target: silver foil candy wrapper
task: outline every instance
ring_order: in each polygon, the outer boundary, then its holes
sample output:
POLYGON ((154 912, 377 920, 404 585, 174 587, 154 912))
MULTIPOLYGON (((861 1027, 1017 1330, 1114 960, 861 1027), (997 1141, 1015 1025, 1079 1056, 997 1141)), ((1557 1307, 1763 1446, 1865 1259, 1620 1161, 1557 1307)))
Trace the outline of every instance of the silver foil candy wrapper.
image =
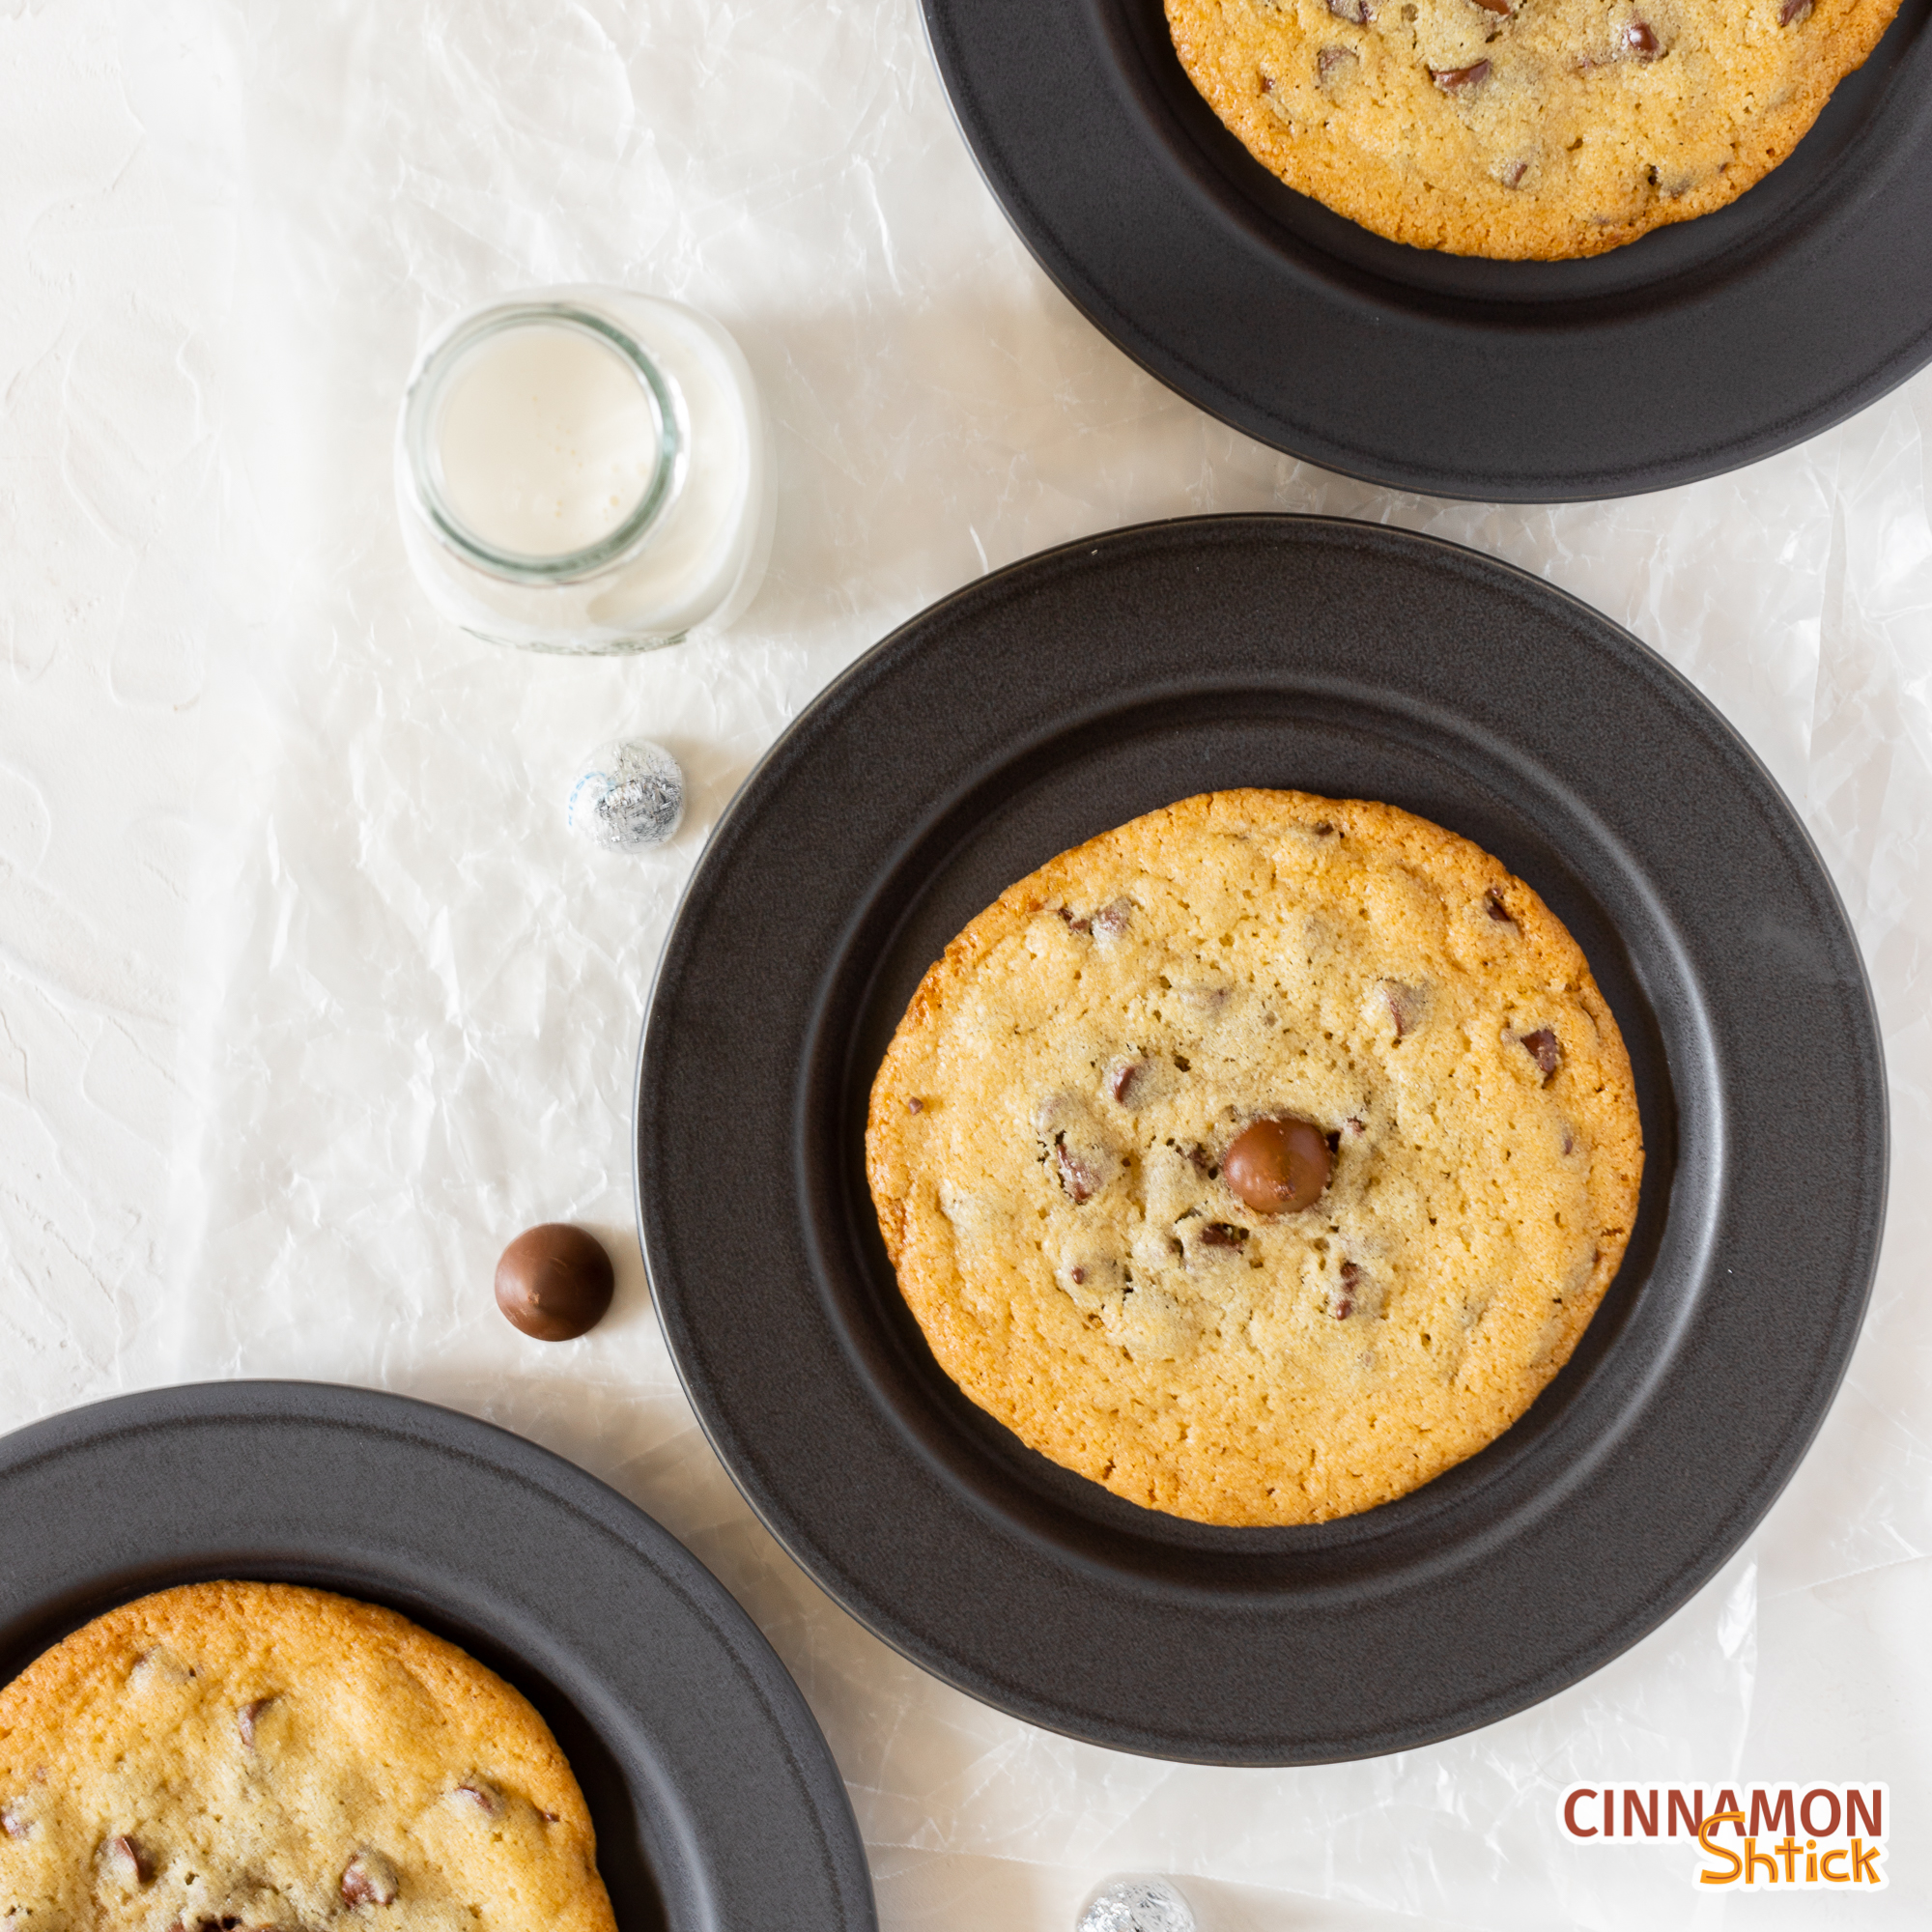
POLYGON ((569 829, 593 844, 610 850, 637 852, 663 844, 675 834, 684 814, 686 800, 685 777, 675 758, 661 746, 649 740, 638 739, 602 744, 587 759, 573 781, 565 807, 569 829))
POLYGON ((1196 1932, 1196 1919, 1186 1900, 1171 1883, 1158 1877, 1125 1877, 1109 1880, 1091 1899, 1078 1921, 1076 1932, 1196 1932))

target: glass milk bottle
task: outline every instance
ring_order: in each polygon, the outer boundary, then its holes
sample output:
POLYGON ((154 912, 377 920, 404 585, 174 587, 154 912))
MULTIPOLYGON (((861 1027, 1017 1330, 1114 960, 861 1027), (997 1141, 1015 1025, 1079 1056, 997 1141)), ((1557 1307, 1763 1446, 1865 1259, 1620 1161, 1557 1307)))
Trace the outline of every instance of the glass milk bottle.
POLYGON ((765 420, 752 374, 736 343, 720 325, 682 304, 612 289, 584 286, 532 291, 472 310, 445 327, 422 352, 405 396, 397 440, 397 484, 405 543, 413 569, 438 610, 479 638, 565 654, 634 652, 678 641, 692 631, 720 631, 741 614, 757 591, 772 546, 774 497, 765 420))

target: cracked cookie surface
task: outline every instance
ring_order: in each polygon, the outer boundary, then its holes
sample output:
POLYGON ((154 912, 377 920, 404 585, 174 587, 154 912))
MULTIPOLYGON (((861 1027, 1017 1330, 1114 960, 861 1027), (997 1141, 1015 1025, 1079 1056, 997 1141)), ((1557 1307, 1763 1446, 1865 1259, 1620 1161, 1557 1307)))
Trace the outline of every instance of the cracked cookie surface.
POLYGON ((595 1864, 592 1824, 574 1776, 540 1716, 520 1694, 463 1652, 388 1610, 314 1590, 276 1584, 219 1582, 176 1588, 126 1605, 77 1631, 0 1690, 0 1927, 11 1932, 304 1932, 348 1925, 418 1932, 612 1932, 613 1917, 595 1864))
POLYGON ((1635 1212, 1643 1152, 1628 1054, 1579 948, 1530 889, 1468 840, 1386 805, 1251 789, 1191 798, 1072 849, 1019 882, 969 924, 923 979, 872 1085, 867 1138, 868 1183, 899 1286, 939 1363, 970 1397, 1039 1452, 1137 1503, 1210 1523, 1322 1521, 1395 1498, 1476 1452, 1516 1421, 1570 1355, 1616 1271, 1635 1212), (1320 1186, 1310 1207, 1265 1212, 1320 1186))
POLYGON ((1729 203, 1791 154, 1843 76, 1864 62, 1896 11, 1898 0, 1164 0, 1175 49, 1197 89, 1257 159, 1295 188, 1384 237, 1422 247, 1502 258, 1553 259, 1595 254, 1729 203))

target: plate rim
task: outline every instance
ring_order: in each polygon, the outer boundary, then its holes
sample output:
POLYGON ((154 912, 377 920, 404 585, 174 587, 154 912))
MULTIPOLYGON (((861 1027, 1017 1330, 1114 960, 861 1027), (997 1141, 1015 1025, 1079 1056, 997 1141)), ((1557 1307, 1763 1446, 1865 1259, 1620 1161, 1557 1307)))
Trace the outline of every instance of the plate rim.
POLYGON ((941 597, 893 629, 818 692, 753 767, 721 819, 683 895, 653 975, 639 1044, 633 1140, 639 1228, 655 1308, 677 1376, 704 1433, 745 1500, 781 1548, 842 1607, 888 1645, 928 1673, 1016 1718, 1076 1740, 1176 1762, 1277 1765, 1346 1761, 1460 1736, 1534 1706, 1594 1673, 1667 1621, 1717 1575, 1761 1520, 1800 1467, 1840 1391, 1868 1306, 1886 1221, 1890 1139, 1887 1070, 1869 976, 1840 892, 1808 829, 1760 756, 1727 717, 1663 656, 1578 595, 1501 558, 1432 533, 1343 517, 1289 512, 1238 512, 1152 521, 1068 541, 1011 562, 941 597), (1783 833, 1808 864, 1811 884, 1833 913, 1854 962, 1877 1108, 1871 1126, 1873 1151, 1864 1171, 1868 1207, 1856 1238, 1858 1282, 1839 1300, 1848 1311, 1843 1341, 1823 1376, 1810 1367, 1803 1425, 1732 1510, 1734 1527, 1628 1616, 1613 1634, 1548 1672, 1528 1695, 1505 1694, 1458 1714, 1456 1722, 1367 1747, 1295 1756, 1195 1750, 1071 1721, 949 1659, 938 1660, 904 1627, 876 1613, 872 1601, 803 1535, 739 1465, 732 1435, 711 1411, 701 1378, 681 1348, 673 1311, 679 1296, 669 1286, 650 1235, 645 1176, 645 1103, 659 994, 678 953, 687 908, 702 900, 713 856, 725 853, 770 775, 780 771, 813 724, 846 703, 889 653, 980 599, 997 600, 1011 581, 1102 550, 1188 541, 1193 535, 1259 526, 1319 531, 1350 543, 1431 553, 1513 583, 1534 603, 1562 610, 1621 650, 1630 668, 1653 682, 1747 771, 1756 793, 1780 809, 1783 833))
MULTIPOLYGON (((251 1378, 165 1384, 104 1397, 45 1415, 0 1435, 0 1493, 76 1455, 127 1456, 143 1440, 232 1429, 249 1440, 305 1431, 377 1443, 402 1467, 414 1456, 460 1464, 560 1513, 626 1557, 648 1586, 671 1593, 765 1719, 781 1747, 784 1771, 810 1818, 827 1878, 846 1911, 838 1922, 851 1932, 877 1932, 876 1901, 867 1860, 842 1774, 801 1689, 751 1614, 688 1547, 639 1505, 568 1458, 500 1424, 424 1398, 363 1385, 298 1378, 251 1378)), ((168 1584, 147 1580, 128 1590, 103 1581, 99 1555, 85 1543, 42 1537, 41 1548, 57 1550, 65 1566, 57 1588, 88 1605, 83 1622, 168 1584)), ((688 1833, 673 1820, 667 1825, 697 1867, 704 1889, 699 1900, 663 1898, 667 1911, 708 1910, 721 1883, 720 1867, 701 1861, 688 1833)), ((205 1536, 170 1551, 165 1566, 181 1571, 226 1570, 225 1553, 205 1536)), ((45 1593, 7 1611, 11 1630, 68 1621, 45 1593)), ((467 1622, 463 1605, 440 1597, 451 1576, 440 1568, 421 1594, 452 1625, 467 1622)), ((635 1710, 634 1688, 593 1672, 596 1688, 635 1710)), ((279 1581, 300 1566, 300 1555, 271 1559, 279 1581)), ((653 1762, 679 1796, 676 1765, 653 1762)), ((313 1535, 298 1521, 287 1531, 294 1544, 313 1535)), ((488 1587, 487 1560, 480 1560, 470 1579, 488 1587)), ((628 1613, 646 1599, 642 1588, 622 1606, 628 1613)), ((326 1580, 313 1586, 345 1593, 342 1583, 326 1580)), ((326 1552, 315 1559, 318 1573, 330 1567, 326 1552)))

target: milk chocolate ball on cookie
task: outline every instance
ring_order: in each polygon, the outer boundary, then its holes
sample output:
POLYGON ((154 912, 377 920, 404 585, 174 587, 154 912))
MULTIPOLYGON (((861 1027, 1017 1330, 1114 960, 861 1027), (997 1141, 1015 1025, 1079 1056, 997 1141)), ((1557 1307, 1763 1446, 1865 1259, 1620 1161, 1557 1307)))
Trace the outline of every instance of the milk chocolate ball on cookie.
POLYGON ((1260 1213, 1296 1212, 1312 1206, 1329 1184, 1332 1155, 1320 1126, 1299 1117, 1285 1116, 1257 1120, 1231 1144, 1222 1160, 1222 1173, 1232 1190, 1249 1207, 1260 1213))
POLYGON ((497 1303, 507 1320, 522 1332, 542 1341, 563 1341, 581 1336, 596 1324, 611 1305, 614 1284, 612 1264, 601 1245, 583 1231, 568 1224, 541 1224, 523 1233, 504 1250, 494 1276, 497 1303))

